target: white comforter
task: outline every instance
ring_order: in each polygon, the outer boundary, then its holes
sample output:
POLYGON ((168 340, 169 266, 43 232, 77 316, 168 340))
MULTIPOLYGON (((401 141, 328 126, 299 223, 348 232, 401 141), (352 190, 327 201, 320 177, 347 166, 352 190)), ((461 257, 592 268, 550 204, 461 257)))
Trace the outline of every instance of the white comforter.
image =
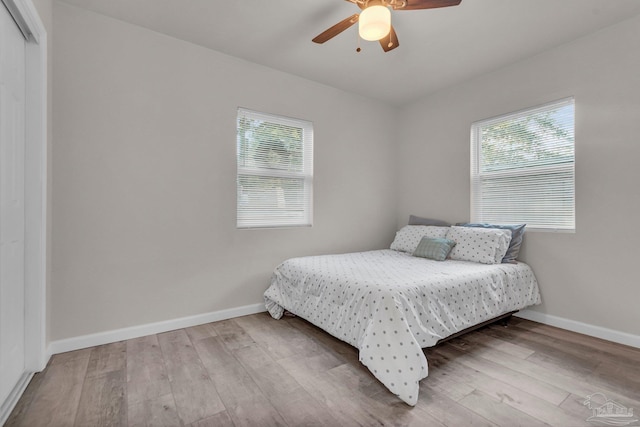
POLYGON ((439 340, 464 329, 505 313, 540 303, 538 286, 531 268, 524 263, 488 265, 462 261, 449 260, 441 262, 414 257, 406 253, 390 250, 379 250, 366 252, 289 259, 275 269, 270 286, 264 294, 267 309, 274 318, 279 319, 287 310, 305 319, 340 339, 358 348, 360 361, 393 393, 410 405, 417 404, 419 381, 428 375, 427 361, 421 348, 433 346, 439 340))

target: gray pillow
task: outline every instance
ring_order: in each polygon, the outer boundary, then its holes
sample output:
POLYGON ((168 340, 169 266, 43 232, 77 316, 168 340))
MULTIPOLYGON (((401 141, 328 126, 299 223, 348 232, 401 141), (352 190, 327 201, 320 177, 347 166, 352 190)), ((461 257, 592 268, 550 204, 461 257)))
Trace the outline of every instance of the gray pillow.
POLYGON ((412 215, 410 215, 408 225, 416 225, 439 226, 443 226, 447 227, 451 225, 450 223, 441 220, 435 219, 426 218, 412 215))
POLYGON ((430 238, 425 236, 421 240, 417 247, 413 253, 413 256, 420 257, 440 261, 444 261, 452 249, 457 244, 454 241, 442 238, 430 238))
POLYGON ((486 228, 503 229, 507 229, 511 231, 511 241, 505 255, 502 260, 502 263, 515 263, 518 257, 520 249, 522 244, 524 231, 525 231, 526 224, 510 225, 483 224, 477 223, 459 223, 457 226, 486 228))

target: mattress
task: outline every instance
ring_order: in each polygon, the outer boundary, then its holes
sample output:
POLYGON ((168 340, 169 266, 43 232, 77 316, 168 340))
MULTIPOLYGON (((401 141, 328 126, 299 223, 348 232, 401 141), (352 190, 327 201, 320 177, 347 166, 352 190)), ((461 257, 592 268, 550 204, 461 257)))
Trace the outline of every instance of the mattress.
POLYGON ((433 346, 440 340, 462 330, 503 314, 540 303, 539 289, 532 269, 525 263, 487 265, 465 261, 435 261, 414 257, 407 253, 390 250, 379 250, 365 252, 295 258, 285 261, 274 270, 269 288, 264 292, 266 307, 273 318, 279 319, 286 309, 359 349, 359 360, 393 393, 409 405, 416 405, 418 397, 419 381, 428 375, 428 364, 422 348, 433 346))

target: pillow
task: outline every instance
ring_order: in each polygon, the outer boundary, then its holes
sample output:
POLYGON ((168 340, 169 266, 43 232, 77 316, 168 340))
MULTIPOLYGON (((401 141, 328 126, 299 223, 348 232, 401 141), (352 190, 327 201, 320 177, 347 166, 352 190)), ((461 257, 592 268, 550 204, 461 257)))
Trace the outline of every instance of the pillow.
POLYGON ((432 238, 444 238, 449 230, 449 227, 442 227, 418 225, 408 225, 401 228, 396 234, 395 238, 390 247, 390 249, 404 252, 413 253, 418 245, 421 239, 425 236, 432 238))
POLYGON ((420 217, 418 216, 410 215, 408 225, 415 225, 438 226, 442 226, 447 227, 451 225, 451 224, 441 220, 420 217))
POLYGON ((421 257, 438 261, 444 261, 452 249, 456 244, 454 241, 446 239, 440 238, 423 237, 412 255, 416 257, 421 257))
POLYGON ((492 229, 506 229, 511 230, 511 241, 508 249, 501 263, 516 263, 523 240, 524 231, 525 231, 526 224, 512 225, 481 224, 479 223, 460 223, 455 225, 467 227, 494 228, 492 229))
POLYGON ((445 238, 455 241, 456 245, 449 254, 451 259, 475 262, 487 264, 496 264, 501 262, 509 246, 511 238, 511 231, 506 229, 504 230, 499 229, 451 226, 445 238))

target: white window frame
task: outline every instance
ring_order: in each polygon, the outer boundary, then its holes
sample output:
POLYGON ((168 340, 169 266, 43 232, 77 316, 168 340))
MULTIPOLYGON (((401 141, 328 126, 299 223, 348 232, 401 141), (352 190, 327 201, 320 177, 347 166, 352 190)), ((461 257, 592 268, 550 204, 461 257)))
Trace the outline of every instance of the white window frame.
MULTIPOLYGON (((543 112, 552 111, 569 105, 573 106, 573 130, 575 136, 575 102, 573 97, 570 97, 542 105, 479 121, 472 124, 471 129, 471 222, 511 224, 527 223, 527 230, 554 232, 575 232, 575 138, 573 142, 573 161, 564 163, 543 165, 535 167, 514 168, 505 170, 488 172, 481 172, 481 139, 482 129, 501 122, 543 112), (572 185, 569 191, 563 192, 565 196, 570 195, 565 200, 570 200, 570 209, 564 209, 565 220, 554 221, 553 215, 549 215, 541 221, 539 213, 529 220, 520 217, 515 220, 504 220, 498 221, 491 217, 496 213, 486 212, 490 210, 481 198, 483 185, 487 185, 493 180, 505 178, 523 177, 521 178, 544 177, 552 180, 554 176, 563 175, 565 180, 569 179, 572 185)), ((535 190, 531 190, 530 196, 522 195, 523 198, 536 196, 535 190)), ((512 197, 510 193, 505 193, 505 198, 512 197)), ((518 203, 516 198, 514 205, 518 203)))
POLYGON ((236 222, 237 229, 272 228, 307 227, 313 225, 313 125, 310 121, 250 110, 245 108, 238 108, 236 127, 239 131, 239 120, 243 117, 302 129, 303 161, 303 166, 300 172, 257 167, 246 167, 240 164, 240 140, 238 135, 236 142, 237 172, 237 198, 236 205, 237 209, 236 222), (271 178, 298 179, 304 182, 303 199, 303 212, 297 213, 284 218, 281 213, 265 211, 263 216, 255 215, 251 216, 243 215, 241 206, 242 198, 239 180, 241 176, 251 176, 271 178))

